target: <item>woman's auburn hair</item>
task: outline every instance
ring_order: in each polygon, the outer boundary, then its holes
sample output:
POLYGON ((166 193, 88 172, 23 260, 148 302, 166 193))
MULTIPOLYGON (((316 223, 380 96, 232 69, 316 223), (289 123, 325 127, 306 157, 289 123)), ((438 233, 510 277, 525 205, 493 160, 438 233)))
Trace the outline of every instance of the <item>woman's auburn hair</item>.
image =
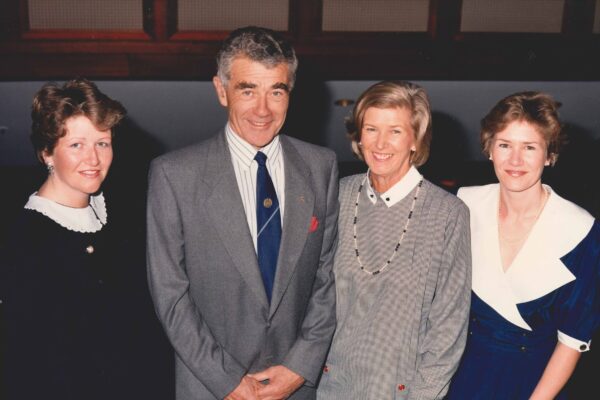
POLYGON ((83 116, 89 119, 98 130, 113 132, 113 128, 126 116, 126 109, 117 101, 113 100, 99 90, 93 82, 83 78, 70 80, 60 86, 55 83, 46 83, 34 96, 31 113, 32 121, 32 129, 30 138, 38 159, 44 164, 43 157, 44 153, 51 155, 59 139, 66 135, 65 123, 69 118, 83 116))

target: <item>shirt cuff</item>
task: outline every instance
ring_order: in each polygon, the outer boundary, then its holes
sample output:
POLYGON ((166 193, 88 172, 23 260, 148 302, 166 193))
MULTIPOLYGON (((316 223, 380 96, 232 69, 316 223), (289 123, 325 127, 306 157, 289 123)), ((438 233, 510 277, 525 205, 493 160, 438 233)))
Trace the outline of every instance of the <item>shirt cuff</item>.
POLYGON ((558 330, 558 340, 563 344, 570 348, 575 350, 579 352, 585 352, 590 350, 591 340, 584 342, 569 336, 558 330))

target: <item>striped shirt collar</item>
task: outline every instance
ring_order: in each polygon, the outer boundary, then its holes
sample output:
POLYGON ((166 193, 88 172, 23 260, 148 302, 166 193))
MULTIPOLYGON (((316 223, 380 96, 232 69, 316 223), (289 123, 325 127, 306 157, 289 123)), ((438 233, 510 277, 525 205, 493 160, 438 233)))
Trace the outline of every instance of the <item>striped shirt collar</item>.
MULTIPOLYGON (((403 177, 386 192, 379 194, 374 190, 369 179, 368 178, 366 187, 369 200, 374 204, 377 202, 377 198, 379 195, 387 207, 391 207, 403 199, 414 189, 422 178, 422 176, 414 166, 411 166, 409 170, 404 177, 403 177)), ((367 171, 367 177, 371 172, 367 171)))
MULTIPOLYGON (((229 123, 227 123, 225 128, 226 138, 232 157, 245 167, 249 168, 254 160, 254 158, 258 151, 256 148, 240 137, 233 129, 229 123)), ((281 146, 279 137, 277 134, 270 143, 259 150, 267 156, 267 164, 270 166, 278 162, 281 155, 281 146)))

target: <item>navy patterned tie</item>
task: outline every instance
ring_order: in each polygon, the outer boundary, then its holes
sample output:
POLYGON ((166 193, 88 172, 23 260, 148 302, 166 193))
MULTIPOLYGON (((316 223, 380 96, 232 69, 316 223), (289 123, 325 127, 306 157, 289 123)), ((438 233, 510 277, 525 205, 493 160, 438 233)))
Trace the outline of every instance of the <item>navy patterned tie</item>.
POLYGON ((257 217, 257 253, 259 266, 265 289, 270 304, 271 298, 275 275, 282 231, 279 204, 274 187, 266 166, 267 155, 259 151, 254 158, 258 162, 257 179, 257 195, 256 199, 257 217))

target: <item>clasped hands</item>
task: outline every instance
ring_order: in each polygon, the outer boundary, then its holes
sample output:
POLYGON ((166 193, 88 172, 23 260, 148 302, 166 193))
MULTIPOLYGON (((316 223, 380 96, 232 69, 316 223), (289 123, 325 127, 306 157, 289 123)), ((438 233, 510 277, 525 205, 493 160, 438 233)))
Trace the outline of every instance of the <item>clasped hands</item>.
POLYGON ((282 365, 278 365, 253 374, 249 374, 243 377, 241 383, 223 400, 279 400, 286 399, 304 383, 304 378, 282 365), (269 383, 261 383, 266 381, 269 383))

